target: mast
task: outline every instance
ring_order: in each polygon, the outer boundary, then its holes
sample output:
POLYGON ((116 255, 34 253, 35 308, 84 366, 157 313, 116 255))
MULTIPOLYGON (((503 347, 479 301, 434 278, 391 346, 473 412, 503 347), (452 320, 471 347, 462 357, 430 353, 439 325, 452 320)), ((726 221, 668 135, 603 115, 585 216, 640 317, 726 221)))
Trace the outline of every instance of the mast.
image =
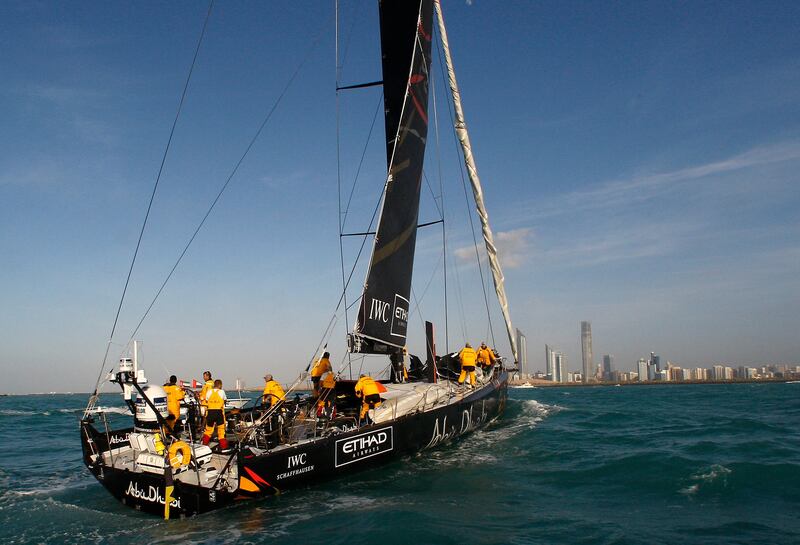
POLYGON ((383 203, 354 333, 348 337, 350 352, 399 355, 406 344, 410 296, 419 208, 421 182, 428 127, 427 113, 432 22, 433 16, 432 0, 381 0, 380 5, 381 39, 387 155, 387 175, 384 186, 383 203))
POLYGON ((433 0, 435 5, 439 29, 448 72, 448 78, 453 100, 455 112, 455 130, 461 145, 479 217, 481 222, 483 235, 492 273, 495 289, 504 319, 515 363, 519 363, 519 357, 514 330, 509 313, 507 300, 504 287, 504 278, 497 254, 487 212, 484 203, 481 185, 473 155, 460 99, 460 94, 457 83, 449 48, 447 34, 444 23, 440 0, 433 0))

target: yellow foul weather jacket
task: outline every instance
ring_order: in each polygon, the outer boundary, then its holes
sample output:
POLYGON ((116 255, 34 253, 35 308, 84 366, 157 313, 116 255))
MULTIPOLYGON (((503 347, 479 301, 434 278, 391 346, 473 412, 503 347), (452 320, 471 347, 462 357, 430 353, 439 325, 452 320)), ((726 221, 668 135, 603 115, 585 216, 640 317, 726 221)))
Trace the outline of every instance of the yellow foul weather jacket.
POLYGON ((370 395, 380 393, 377 383, 370 377, 366 376, 359 379, 355 386, 355 392, 357 396, 363 399, 370 395))
POLYGON ((329 358, 322 358, 317 361, 312 369, 311 374, 311 378, 320 377, 325 373, 333 370, 330 363, 329 358))
POLYGON ((283 389, 279 383, 275 380, 271 380, 267 382, 263 391, 262 396, 264 403, 271 406, 279 400, 285 400, 285 394, 283 389))
POLYGON ((214 384, 213 380, 206 380, 201 390, 199 395, 200 401, 200 406, 207 406, 206 396, 209 390, 213 389, 213 384, 214 384))
POLYGON ((180 402, 184 397, 184 391, 180 386, 171 384, 166 384, 163 388, 167 395, 167 404, 169 413, 177 417, 180 415, 180 402))
POLYGON ((487 347, 485 348, 479 348, 477 355, 477 361, 484 365, 489 365, 495 362, 495 357, 491 350, 487 347))
POLYGON ((336 386, 335 376, 333 372, 327 372, 322 378, 320 384, 322 388, 332 389, 336 386))
POLYGON ((470 347, 466 347, 461 350, 459 354, 459 358, 461 362, 462 368, 470 366, 474 367, 476 364, 477 355, 474 349, 470 347))

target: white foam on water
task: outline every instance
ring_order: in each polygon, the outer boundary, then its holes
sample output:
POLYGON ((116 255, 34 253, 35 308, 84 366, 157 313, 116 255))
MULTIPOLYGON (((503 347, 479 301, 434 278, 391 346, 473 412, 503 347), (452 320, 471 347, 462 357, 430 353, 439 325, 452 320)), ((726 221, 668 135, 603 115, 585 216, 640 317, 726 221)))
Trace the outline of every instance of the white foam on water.
POLYGON ((43 496, 49 497, 56 493, 74 489, 88 488, 94 485, 94 481, 88 481, 87 476, 83 474, 74 474, 62 477, 54 478, 45 482, 34 488, 27 489, 7 490, 1 495, 5 498, 25 498, 43 496))
POLYGON ((49 412, 33 411, 27 410, 5 409, 0 409, 0 416, 24 416, 49 415, 49 412))
POLYGON ((702 469, 691 476, 690 480, 696 482, 678 491, 682 494, 689 495, 693 495, 700 491, 701 487, 722 479, 723 483, 732 470, 720 464, 714 464, 709 467, 702 469))

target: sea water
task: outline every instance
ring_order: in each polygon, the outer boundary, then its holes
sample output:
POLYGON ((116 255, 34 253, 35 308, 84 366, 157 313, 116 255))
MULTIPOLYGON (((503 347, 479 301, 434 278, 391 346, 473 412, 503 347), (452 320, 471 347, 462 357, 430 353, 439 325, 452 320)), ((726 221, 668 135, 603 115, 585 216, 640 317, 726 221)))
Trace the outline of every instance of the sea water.
MULTIPOLYGON (((458 441, 353 476, 188 519, 166 521, 131 510, 113 499, 82 465, 78 423, 87 395, 36 395, 0 397, 0 532, 4 543, 295 543, 356 544, 603 543, 776 544, 800 543, 800 384, 732 384, 616 387, 512 389, 505 415, 492 425, 458 441)), ((120 405, 119 396, 108 395, 102 403, 120 405)))

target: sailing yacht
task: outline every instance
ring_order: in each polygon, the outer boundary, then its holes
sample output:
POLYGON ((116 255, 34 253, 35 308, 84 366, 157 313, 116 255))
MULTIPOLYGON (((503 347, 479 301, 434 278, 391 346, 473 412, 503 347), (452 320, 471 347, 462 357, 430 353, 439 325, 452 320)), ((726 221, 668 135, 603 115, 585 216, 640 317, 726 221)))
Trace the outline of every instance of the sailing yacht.
MULTIPOLYGON (((166 518, 199 514, 245 500, 259 498, 350 474, 450 441, 489 423, 503 412, 507 398, 508 370, 502 357, 472 387, 456 383, 459 366, 457 354, 437 355, 433 324, 426 323, 426 359, 406 353, 411 284, 428 122, 428 94, 434 7, 456 111, 456 131, 462 145, 497 292, 516 364, 516 345, 507 306, 500 269, 467 134, 441 10, 438 0, 385 0, 379 1, 387 152, 387 176, 384 182, 383 202, 355 325, 347 340, 350 353, 387 356, 393 371, 393 381, 381 381, 381 404, 360 419, 361 400, 356 396, 356 381, 338 377, 334 388, 318 396, 289 396, 267 408, 258 406, 229 411, 225 419, 230 448, 198 440, 198 423, 189 418, 167 434, 167 396, 162 388, 148 383, 134 342, 133 357, 123 357, 110 382, 118 384, 134 418, 132 424, 114 430, 94 395, 80 423, 83 459, 88 469, 109 492, 125 505, 166 518)), ((188 396, 186 402, 191 406, 196 402, 188 396)))

